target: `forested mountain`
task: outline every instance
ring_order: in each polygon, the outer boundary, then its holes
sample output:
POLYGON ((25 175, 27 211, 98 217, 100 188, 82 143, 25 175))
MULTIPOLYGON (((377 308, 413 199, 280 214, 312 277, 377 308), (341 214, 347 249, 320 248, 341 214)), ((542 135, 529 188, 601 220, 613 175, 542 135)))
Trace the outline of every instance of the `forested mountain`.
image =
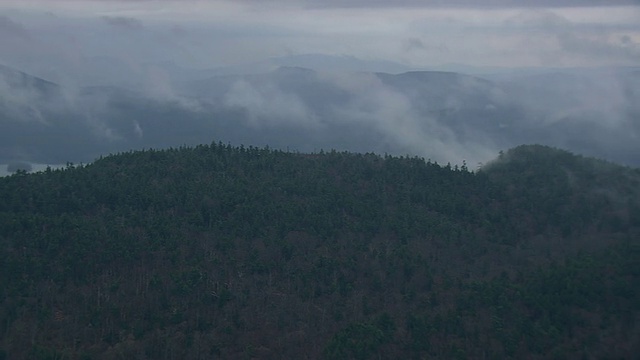
POLYGON ((550 358, 632 358, 640 352, 640 171, 542 146, 521 146, 506 152, 476 171, 417 158, 342 152, 301 153, 212 143, 194 147, 130 152, 107 156, 87 165, 30 174, 21 171, 0 181, 0 359, 177 359, 250 358, 270 359, 471 358, 545 359, 550 358))

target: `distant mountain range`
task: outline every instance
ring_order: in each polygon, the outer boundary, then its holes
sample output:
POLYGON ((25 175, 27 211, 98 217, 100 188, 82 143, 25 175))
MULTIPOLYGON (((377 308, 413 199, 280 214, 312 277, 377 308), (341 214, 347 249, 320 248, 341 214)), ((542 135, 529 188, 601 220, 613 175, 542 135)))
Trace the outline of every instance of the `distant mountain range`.
POLYGON ((500 150, 526 143, 538 143, 561 147, 588 155, 636 166, 640 163, 640 71, 633 68, 578 70, 482 78, 453 72, 411 71, 394 74, 354 70, 359 61, 350 58, 336 59, 323 68, 321 60, 316 58, 319 69, 280 66, 269 71, 269 64, 256 65, 256 74, 233 75, 231 71, 179 73, 160 66, 152 67, 145 85, 126 87, 106 85, 74 88, 48 81, 5 66, 0 67, 0 165, 18 161, 40 163, 90 162, 100 155, 132 149, 151 148, 207 143, 214 139, 237 144, 264 146, 307 152, 333 148, 352 151, 418 155, 444 162, 477 164, 492 158, 500 150))

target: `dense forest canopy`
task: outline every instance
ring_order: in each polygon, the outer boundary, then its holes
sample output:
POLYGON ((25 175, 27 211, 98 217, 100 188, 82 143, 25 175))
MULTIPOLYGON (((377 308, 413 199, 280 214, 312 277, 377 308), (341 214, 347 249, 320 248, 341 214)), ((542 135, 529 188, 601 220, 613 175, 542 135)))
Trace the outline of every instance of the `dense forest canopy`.
POLYGON ((104 157, 90 164, 30 174, 22 171, 0 180, 0 359, 115 359, 308 358, 347 359, 392 358, 631 358, 640 352, 640 171, 544 146, 521 146, 500 154, 497 159, 479 169, 440 164, 420 158, 330 151, 308 154, 215 143, 193 147, 129 152, 104 157))

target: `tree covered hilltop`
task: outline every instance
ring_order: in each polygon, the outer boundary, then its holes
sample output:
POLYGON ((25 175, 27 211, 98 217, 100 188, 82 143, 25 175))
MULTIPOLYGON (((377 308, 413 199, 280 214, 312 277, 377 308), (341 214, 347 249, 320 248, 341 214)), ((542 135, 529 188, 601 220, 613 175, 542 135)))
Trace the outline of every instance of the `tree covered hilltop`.
POLYGON ((130 152, 104 157, 91 164, 29 174, 23 171, 0 180, 0 359, 336 359, 511 358, 515 359, 584 358, 632 358, 640 353, 640 171, 544 146, 530 145, 513 148, 476 171, 414 158, 330 151, 308 154, 212 143, 195 147, 130 152))

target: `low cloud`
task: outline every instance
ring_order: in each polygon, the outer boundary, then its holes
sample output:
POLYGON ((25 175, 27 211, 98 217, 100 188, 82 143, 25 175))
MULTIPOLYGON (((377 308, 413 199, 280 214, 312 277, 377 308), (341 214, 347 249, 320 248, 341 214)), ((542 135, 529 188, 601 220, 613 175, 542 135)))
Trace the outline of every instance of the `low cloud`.
MULTIPOLYGON (((410 154, 422 156, 444 163, 448 162, 461 164, 464 159, 469 163, 483 162, 493 158, 499 149, 488 139, 480 135, 474 141, 458 133, 450 126, 439 122, 437 118, 417 107, 414 99, 384 83, 375 73, 350 73, 320 72, 302 75, 296 79, 300 94, 283 91, 281 83, 291 81, 280 78, 280 72, 275 72, 268 81, 263 78, 235 81, 224 97, 224 106, 245 110, 247 125, 254 129, 281 129, 283 136, 292 129, 305 129, 306 133, 302 135, 312 149, 335 147, 357 151, 387 152, 399 155, 410 154)), ((449 103, 464 101, 451 97, 449 103)), ((288 139, 291 144, 297 143, 300 139, 288 139)), ((461 84, 462 88, 474 84, 461 84)))
POLYGON ((442 42, 435 43, 431 42, 425 42, 419 38, 415 37, 412 37, 405 40, 403 45, 403 49, 405 52, 422 51, 432 53, 445 53, 449 52, 448 46, 442 42))
POLYGON ((17 38, 26 39, 30 37, 28 30, 21 24, 17 22, 6 16, 0 15, 0 37, 13 37, 17 38))
POLYGON ((0 67, 0 109, 4 110, 7 121, 31 122, 35 121, 44 124, 48 123, 42 114, 41 105, 54 105, 43 96, 43 87, 50 85, 43 82, 37 82, 19 72, 4 67, 0 67))
POLYGON ((296 94, 282 91, 274 84, 253 84, 244 80, 239 80, 234 83, 231 88, 224 97, 224 105, 233 108, 243 109, 247 113, 249 126, 256 128, 269 127, 287 125, 291 126, 314 127, 319 125, 316 118, 296 94))
POLYGON ((545 35, 554 38, 559 50, 558 56, 581 58, 604 61, 615 61, 621 59, 632 61, 640 61, 640 44, 633 40, 632 33, 640 33, 640 26, 624 28, 629 34, 616 35, 622 30, 617 26, 608 26, 586 23, 576 23, 551 10, 532 9, 523 11, 505 20, 502 26, 503 30, 526 34, 527 38, 531 39, 535 36, 545 35))
POLYGON ((633 61, 640 61, 640 43, 634 42, 630 36, 626 35, 618 39, 611 39, 608 35, 600 36, 592 36, 590 37, 570 32, 564 32, 557 35, 559 43, 563 50, 571 54, 576 54, 580 56, 587 56, 591 58, 603 59, 607 60, 621 58, 633 61))
POLYGON ((173 103, 187 110, 195 112, 201 111, 202 109, 201 105, 195 100, 177 94, 175 90, 170 76, 167 71, 160 67, 155 65, 151 65, 144 70, 144 79, 143 90, 145 95, 156 101, 173 103))
MULTIPOLYGON (((459 137, 451 127, 441 124, 435 117, 424 112, 425 109, 418 109, 413 99, 407 95, 396 90, 383 83, 378 77, 372 74, 360 74, 348 76, 333 77, 335 85, 350 93, 350 101, 344 106, 336 108, 334 116, 339 121, 355 122, 363 128, 372 128, 384 138, 385 142, 392 144, 396 152, 406 151, 407 154, 415 154, 433 159, 442 162, 460 163, 464 160, 473 163, 485 161, 491 158, 498 151, 488 143, 481 143, 465 140, 459 137)), ((455 102, 453 98, 449 98, 450 102, 455 102)))
POLYGON ((109 25, 113 27, 122 29, 131 30, 139 30, 144 28, 142 21, 135 18, 129 17, 115 16, 117 17, 111 16, 104 16, 100 18, 109 25))

